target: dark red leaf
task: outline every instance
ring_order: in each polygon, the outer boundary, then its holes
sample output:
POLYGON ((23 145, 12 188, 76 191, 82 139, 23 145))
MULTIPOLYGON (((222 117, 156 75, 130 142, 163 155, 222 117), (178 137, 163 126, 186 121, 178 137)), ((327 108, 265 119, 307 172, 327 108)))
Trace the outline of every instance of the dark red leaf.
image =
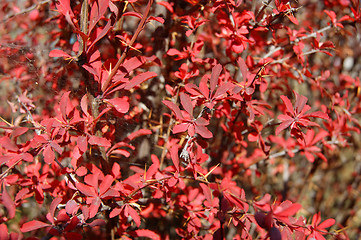
POLYGON ((269 231, 270 240, 282 240, 282 236, 281 233, 278 228, 274 227, 272 227, 269 231))

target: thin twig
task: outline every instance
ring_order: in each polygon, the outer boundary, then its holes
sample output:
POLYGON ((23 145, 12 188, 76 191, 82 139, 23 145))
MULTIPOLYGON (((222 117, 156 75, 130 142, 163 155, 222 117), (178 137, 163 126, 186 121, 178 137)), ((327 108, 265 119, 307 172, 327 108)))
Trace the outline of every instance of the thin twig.
POLYGON ((138 36, 142 30, 143 30, 150 11, 151 6, 153 2, 153 0, 149 0, 148 4, 140 22, 133 36, 125 50, 123 52, 117 63, 113 69, 111 69, 111 71, 107 79, 101 88, 102 92, 104 93, 107 89, 109 85, 111 80, 114 76, 116 73, 118 69, 125 59, 129 50, 134 44, 138 36))
POLYGON ((48 3, 52 0, 46 0, 42 1, 37 4, 32 5, 32 6, 22 10, 23 11, 17 12, 19 13, 14 13, 7 16, 1 21, 1 23, 5 23, 6 22, 12 18, 17 16, 20 15, 30 12, 34 10, 40 6, 44 4, 48 3))

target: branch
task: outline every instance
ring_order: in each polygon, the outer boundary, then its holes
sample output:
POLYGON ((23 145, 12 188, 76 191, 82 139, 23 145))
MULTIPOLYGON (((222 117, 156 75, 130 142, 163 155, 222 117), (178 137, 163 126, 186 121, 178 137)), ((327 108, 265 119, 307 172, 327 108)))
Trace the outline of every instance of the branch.
POLYGON ((8 15, 1 21, 1 23, 5 23, 6 22, 12 18, 17 16, 20 15, 30 12, 34 10, 40 6, 44 4, 48 3, 52 0, 44 0, 42 1, 37 4, 32 5, 32 6, 22 10, 22 11, 8 15))
POLYGON ((153 0, 149 0, 148 4, 145 11, 144 15, 143 15, 141 20, 129 44, 122 54, 114 68, 112 69, 107 79, 101 88, 102 92, 104 92, 107 88, 109 85, 111 80, 114 76, 116 73, 118 69, 125 59, 130 48, 132 48, 137 38, 140 33, 144 28, 148 15, 150 11, 151 6, 153 2, 153 0))

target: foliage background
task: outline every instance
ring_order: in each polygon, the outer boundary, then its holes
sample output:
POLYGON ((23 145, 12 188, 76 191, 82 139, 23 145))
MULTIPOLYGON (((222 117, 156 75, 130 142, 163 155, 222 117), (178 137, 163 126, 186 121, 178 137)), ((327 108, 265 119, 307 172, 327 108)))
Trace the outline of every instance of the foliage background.
MULTIPOLYGON (((176 120, 162 101, 167 98, 181 106, 176 94, 171 94, 171 90, 185 92, 184 85, 191 81, 198 85, 202 76, 211 73, 216 61, 223 65, 221 79, 237 75, 239 57, 245 60, 250 72, 254 75, 264 66, 262 81, 258 82, 254 97, 265 101, 271 107, 261 114, 256 114, 257 123, 249 120, 248 127, 242 125, 232 133, 225 119, 237 119, 238 115, 226 107, 235 107, 233 111, 241 111, 240 122, 246 122, 250 112, 243 111, 239 103, 226 104, 234 100, 227 99, 217 104, 208 128, 213 134, 213 138, 206 140, 208 145, 204 151, 210 158, 202 167, 208 172, 220 162, 220 166, 210 176, 209 181, 214 182, 228 174, 237 185, 244 190, 249 201, 269 193, 278 201, 290 200, 302 204, 302 209, 297 213, 310 219, 313 215, 321 211, 323 219, 333 218, 337 221, 332 231, 348 227, 339 237, 358 239, 360 235, 361 216, 360 195, 361 168, 360 149, 360 110, 361 42, 360 19, 344 19, 342 27, 334 25, 323 32, 319 42, 331 41, 335 47, 324 48, 332 57, 315 48, 314 36, 304 38, 304 55, 298 54, 290 32, 305 28, 305 36, 330 25, 331 20, 323 10, 334 11, 339 19, 344 16, 355 18, 351 10, 357 1, 323 1, 302 0, 289 2, 297 10, 294 14, 300 24, 295 24, 286 16, 269 24, 279 24, 288 27, 261 29, 251 34, 240 34, 253 42, 245 42, 245 49, 237 53, 227 45, 233 43, 222 30, 231 21, 223 3, 228 2, 228 8, 240 13, 250 11, 255 15, 263 6, 260 1, 177 1, 167 1, 173 4, 173 14, 160 4, 153 3, 150 15, 163 17, 165 24, 154 21, 148 23, 137 39, 135 47, 140 51, 130 50, 127 59, 133 56, 157 56, 159 64, 149 63, 134 71, 133 76, 146 71, 156 72, 157 76, 126 92, 121 92, 130 104, 130 109, 125 114, 112 110, 101 118, 96 128, 103 130, 103 136, 114 144, 122 141, 131 133, 141 129, 152 130, 151 134, 139 137, 131 142, 133 149, 128 148, 122 153, 108 156, 120 165, 122 181, 152 165, 151 154, 156 155, 161 161, 159 172, 174 171, 172 158, 168 152, 172 144, 179 146, 179 153, 184 149, 188 134, 175 134, 171 132, 176 120), (274 138, 279 115, 285 113, 285 107, 279 96, 286 95, 294 104, 295 96, 294 92, 307 97, 313 111, 320 110, 329 114, 330 120, 313 120, 322 126, 313 128, 317 133, 324 128, 329 134, 315 143, 328 161, 316 154, 314 161, 298 147, 292 146, 295 154, 286 154, 280 141, 296 144, 298 138, 285 131, 274 138), (196 44, 198 39, 206 44, 196 55, 176 58, 181 55, 168 50, 173 49, 184 53, 184 47, 196 44), (199 75, 184 81, 176 75, 184 62, 189 66, 189 71, 199 71, 199 75), (258 143, 250 140, 250 129, 257 132, 269 145, 269 155, 265 154, 258 143), (181 18, 182 15, 209 20, 189 34, 189 25, 194 19, 181 18), (247 131, 241 138, 236 136, 238 131, 247 131), (272 126, 258 132, 256 125, 261 129, 268 124, 272 126), (218 4, 220 9, 211 9, 218 4)), ((18 1, 1 1, 0 21, 0 96, 1 136, 10 135, 9 127, 25 127, 30 129, 17 140, 19 145, 31 142, 42 120, 59 117, 61 99, 65 92, 71 91, 70 99, 73 105, 78 107, 83 96, 90 92, 91 84, 85 82, 89 75, 78 61, 48 56, 53 49, 60 49, 72 56, 77 56, 78 36, 56 9, 56 1, 18 1)), ((0 214, 9 231, 29 237, 31 233, 21 233, 20 228, 24 223, 34 219, 43 221, 55 196, 54 189, 65 199, 72 198, 64 178, 64 173, 58 165, 45 163, 39 151, 34 157, 34 163, 24 161, 15 167, 9 167, 1 158, 2 188, 2 202, 5 186, 12 200, 25 184, 19 180, 31 179, 30 172, 35 171, 52 173, 32 185, 51 184, 50 188, 44 187, 43 202, 31 196, 16 203, 16 215, 11 219, 7 218, 8 209, 3 206, 0 214)), ((185 225, 181 209, 171 209, 165 199, 154 202, 156 225, 147 214, 141 212, 150 204, 152 189, 136 202, 143 207, 139 213, 144 220, 141 229, 150 229, 163 236, 174 237, 177 228, 185 225), (170 220, 174 225, 168 233, 166 227, 170 220)), ((125 51, 124 41, 129 41, 139 22, 138 18, 130 16, 122 18, 96 46, 101 54, 100 58, 105 67, 114 66, 121 53, 125 51), (116 40, 116 34, 123 37, 123 43, 116 40)), ((72 168, 71 161, 76 142, 60 143, 64 151, 56 156, 63 165, 72 168)), ((101 146, 92 149, 90 145, 82 164, 93 163, 106 173, 100 160, 93 157, 101 154, 101 146)), ((124 1, 112 1, 120 9, 144 11, 147 1, 135 1, 131 4, 124 1)), ((264 16, 269 16, 276 7, 274 1, 269 1, 269 6, 264 8, 264 16)), ((100 226, 97 233, 85 229, 81 234, 96 234, 103 237, 106 231, 100 226)), ((79 16, 81 3, 77 1, 70 1, 74 12, 79 16)), ((254 227, 251 236, 266 237, 266 233, 254 227)), ((1 154, 6 157, 12 151, 2 143, 1 154)), ((199 189, 199 185, 185 179, 185 184, 191 188, 199 189)), ((237 232, 236 227, 231 227, 227 230, 228 238, 237 232)), ((108 19, 102 18, 97 25, 101 30, 106 24, 108 19)), ((102 219, 106 219, 108 214, 104 210, 102 219)), ((257 21, 261 24, 262 14, 257 21)), ((244 20, 246 25, 253 21, 244 20)), ((117 92, 113 97, 120 97, 117 92)))

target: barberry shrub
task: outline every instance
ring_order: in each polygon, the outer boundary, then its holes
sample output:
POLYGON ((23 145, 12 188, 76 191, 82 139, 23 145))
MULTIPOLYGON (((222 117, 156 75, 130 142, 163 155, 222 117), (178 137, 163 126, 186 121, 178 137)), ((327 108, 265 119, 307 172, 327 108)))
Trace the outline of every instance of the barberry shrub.
POLYGON ((15 1, 1 1, 0 50, 1 119, 0 124, 0 239, 135 239, 139 238, 162 239, 357 239, 360 235, 360 186, 361 178, 360 141, 360 114, 361 110, 360 79, 361 66, 360 35, 361 9, 358 0, 291 1, 283 0, 251 1, 235 0, 168 0, 163 1, 143 0, 39 0, 15 1))

